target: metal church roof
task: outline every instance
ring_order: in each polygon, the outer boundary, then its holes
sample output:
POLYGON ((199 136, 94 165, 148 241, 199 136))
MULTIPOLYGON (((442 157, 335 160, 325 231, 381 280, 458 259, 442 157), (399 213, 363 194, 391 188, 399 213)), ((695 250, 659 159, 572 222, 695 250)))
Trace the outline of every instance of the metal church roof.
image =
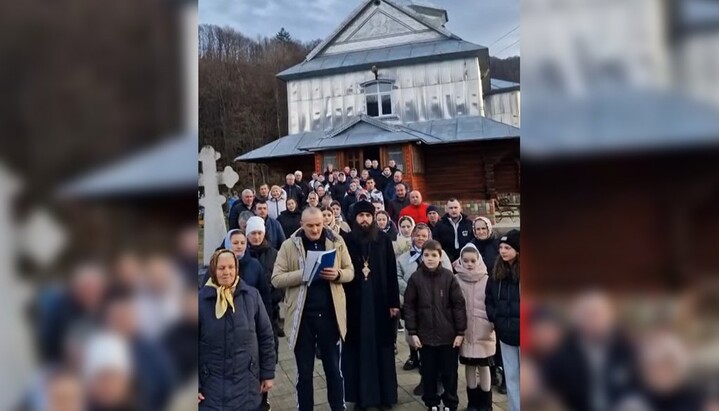
POLYGON ((478 45, 459 39, 448 38, 439 40, 408 44, 322 56, 298 64, 279 73, 277 77, 285 81, 294 79, 369 69, 374 65, 395 66, 410 63, 414 64, 432 61, 443 61, 453 58, 459 58, 480 55, 482 51, 487 51, 486 47, 478 45))
POLYGON ((409 142, 419 142, 430 145, 458 143, 474 141, 510 138, 519 138, 520 129, 485 117, 471 116, 404 124, 385 123, 375 118, 361 115, 334 129, 327 132, 320 131, 303 133, 286 136, 237 157, 235 161, 258 161, 296 155, 306 155, 318 151, 361 146, 395 144, 409 142))

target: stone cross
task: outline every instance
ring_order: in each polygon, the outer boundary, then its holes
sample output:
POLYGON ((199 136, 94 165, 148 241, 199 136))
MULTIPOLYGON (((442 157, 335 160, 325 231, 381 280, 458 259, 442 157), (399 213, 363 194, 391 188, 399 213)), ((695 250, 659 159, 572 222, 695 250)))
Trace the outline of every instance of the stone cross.
POLYGON ((202 172, 199 177, 199 185, 204 188, 204 197, 200 198, 199 203, 204 209, 203 252, 203 260, 205 265, 209 264, 210 259, 214 251, 222 242, 227 232, 222 205, 226 202, 226 198, 219 193, 219 185, 223 184, 230 189, 238 182, 239 176, 230 166, 226 166, 222 173, 217 172, 216 162, 221 156, 213 147, 206 145, 201 150, 199 156, 199 160, 202 164, 202 172))
POLYGON ((17 272, 17 260, 20 253, 27 255, 38 267, 45 268, 53 262, 65 245, 65 233, 48 212, 41 209, 34 210, 26 220, 17 225, 13 205, 14 199, 23 187, 19 179, 0 163, 0 300, 3 304, 3 311, 0 317, 0 329, 14 331, 5 333, 3 339, 3 348, 0 352, 0 361, 3 365, 0 369, 0 409, 10 409, 15 406, 21 392, 26 389, 34 366, 32 346, 28 333, 27 324, 24 320, 26 307, 31 296, 31 291, 28 285, 20 280, 21 276, 17 272))

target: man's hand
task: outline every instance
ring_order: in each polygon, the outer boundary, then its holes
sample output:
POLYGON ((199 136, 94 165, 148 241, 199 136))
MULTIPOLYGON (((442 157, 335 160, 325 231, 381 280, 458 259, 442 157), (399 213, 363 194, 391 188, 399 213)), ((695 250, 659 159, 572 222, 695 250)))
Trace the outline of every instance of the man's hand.
POLYGON ((198 393, 198 404, 204 400, 206 398, 200 393, 198 393))
POLYGON ((457 348, 461 346, 463 342, 464 337, 462 336, 456 336, 453 343, 453 348, 457 348))
POLYGON ((389 309, 390 315, 390 317, 396 317, 399 313, 399 308, 391 308, 389 309))
POLYGON ((261 389, 260 393, 264 394, 273 388, 273 380, 271 379, 269 380, 263 380, 261 383, 261 389))
POLYGON ((320 277, 325 280, 329 281, 333 281, 337 279, 339 277, 339 273, 337 269, 333 268, 324 268, 320 273, 320 277))
POLYGON ((414 335, 412 337, 411 335, 412 345, 412 346, 418 349, 422 348, 422 345, 420 340, 418 336, 414 335))

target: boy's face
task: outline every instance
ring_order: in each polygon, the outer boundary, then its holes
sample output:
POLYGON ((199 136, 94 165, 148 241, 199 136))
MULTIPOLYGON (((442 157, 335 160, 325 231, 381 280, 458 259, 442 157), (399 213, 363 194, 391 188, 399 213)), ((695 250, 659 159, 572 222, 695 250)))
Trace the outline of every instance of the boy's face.
POLYGON ((433 250, 425 250, 423 253, 423 262, 429 269, 434 270, 439 266, 440 262, 440 255, 439 251, 433 250))

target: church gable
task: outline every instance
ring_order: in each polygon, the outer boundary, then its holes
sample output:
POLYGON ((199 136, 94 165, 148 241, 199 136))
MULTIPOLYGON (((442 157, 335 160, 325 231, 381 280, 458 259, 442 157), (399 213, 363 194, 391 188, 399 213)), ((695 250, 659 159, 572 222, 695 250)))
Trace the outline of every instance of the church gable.
POLYGON ((442 39, 451 36, 445 29, 433 26, 417 18, 417 14, 412 10, 384 1, 369 1, 357 15, 344 25, 340 27, 339 31, 319 46, 317 50, 308 56, 308 60, 317 56, 343 53, 427 41, 442 39))

